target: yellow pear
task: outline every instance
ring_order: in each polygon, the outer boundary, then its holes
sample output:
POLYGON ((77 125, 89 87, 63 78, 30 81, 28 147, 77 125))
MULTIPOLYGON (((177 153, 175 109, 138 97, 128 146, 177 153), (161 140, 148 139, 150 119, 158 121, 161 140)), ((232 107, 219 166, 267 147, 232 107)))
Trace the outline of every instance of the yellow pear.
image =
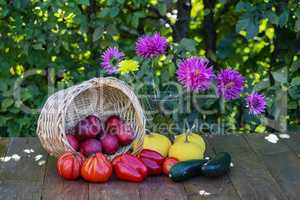
POLYGON ((156 133, 152 133, 147 135, 144 137, 143 149, 149 149, 155 151, 159 153, 163 156, 166 157, 168 154, 169 149, 171 145, 171 141, 166 136, 156 133))
POLYGON ((177 142, 175 143, 170 147, 168 156, 171 157, 173 157, 181 161, 196 159, 203 159, 204 155, 204 149, 199 146, 199 145, 195 143, 189 142, 183 141, 185 142, 177 142))
MULTIPOLYGON (((198 134, 194 133, 190 133, 189 135, 188 133, 187 140, 190 142, 200 145, 201 149, 202 147, 205 152, 206 145, 205 142, 202 137, 198 134)), ((186 139, 186 134, 179 134, 181 135, 177 135, 174 141, 174 143, 180 142, 184 142, 186 139)))

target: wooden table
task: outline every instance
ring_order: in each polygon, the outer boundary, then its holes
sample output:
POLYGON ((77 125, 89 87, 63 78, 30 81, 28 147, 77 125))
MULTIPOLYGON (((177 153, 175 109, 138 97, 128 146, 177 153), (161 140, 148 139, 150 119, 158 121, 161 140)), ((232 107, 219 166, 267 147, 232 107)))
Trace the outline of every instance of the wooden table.
POLYGON ((51 200, 64 199, 88 199, 121 200, 126 199, 130 200, 141 199, 157 200, 158 199, 182 200, 187 199, 204 199, 237 200, 241 199, 266 200, 300 200, 300 135, 290 133, 291 139, 280 139, 278 143, 273 144, 264 139, 265 135, 261 135, 217 136, 206 138, 208 146, 207 154, 212 155, 216 152, 221 151, 227 151, 231 153, 234 166, 229 174, 225 177, 214 179, 199 177, 192 179, 182 183, 175 183, 164 176, 154 177, 150 177, 142 183, 138 184, 119 181, 115 178, 104 184, 90 184, 82 180, 74 181, 66 181, 57 176, 55 166, 56 162, 55 158, 48 156, 41 146, 37 138, 0 138, 0 200, 9 200, 18 199, 22 200, 33 199, 47 199, 51 200))

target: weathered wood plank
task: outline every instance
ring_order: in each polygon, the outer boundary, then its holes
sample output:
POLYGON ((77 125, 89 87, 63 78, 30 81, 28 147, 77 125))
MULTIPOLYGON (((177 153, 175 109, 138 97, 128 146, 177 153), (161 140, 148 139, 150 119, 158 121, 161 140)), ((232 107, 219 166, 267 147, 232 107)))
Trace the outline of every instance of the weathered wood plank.
POLYGON ((231 182, 227 176, 223 176, 225 177, 215 179, 203 177, 197 177, 191 180, 186 181, 185 185, 186 184, 190 185, 186 188, 187 195, 189 195, 188 199, 196 199, 203 200, 201 199, 218 200, 238 200, 240 199, 238 195, 237 195, 233 186, 231 182))
POLYGON ((264 155, 272 155, 277 153, 286 152, 290 152, 290 148, 286 145, 283 139, 281 139, 276 143, 272 143, 265 139, 265 137, 268 135, 262 134, 251 134, 245 135, 245 139, 246 138, 248 142, 256 152, 258 152, 264 155))
POLYGON ((239 136, 229 135, 231 136, 215 136, 210 140, 217 152, 224 151, 228 152, 231 154, 234 165, 230 172, 229 176, 233 184, 241 198, 247 200, 267 200, 271 199, 276 200, 284 200, 287 198, 282 195, 281 189, 269 172, 263 163, 261 159, 259 159, 253 151, 248 145, 246 141, 243 137, 239 136))
POLYGON ((44 184, 42 190, 42 199, 45 200, 54 200, 52 199, 61 200, 87 200, 88 198, 88 183, 84 182, 83 180, 69 181, 65 180, 61 177, 58 176, 56 170, 56 158, 52 157, 49 157, 48 160, 44 184))
POLYGON ((0 188, 1 199, 40 199, 41 193, 41 186, 43 182, 45 169, 45 165, 47 157, 47 153, 43 149, 40 144, 37 138, 12 138, 8 146, 7 153, 1 158, 0 175, 0 179, 1 183, 0 188))
POLYGON ((114 175, 109 182, 102 184, 90 184, 89 187, 89 199, 92 200, 100 200, 98 199, 105 200, 121 199, 128 200, 138 200, 139 198, 139 183, 134 183, 122 181, 118 180, 114 175))
POLYGON ((289 134, 290 138, 288 139, 283 139, 291 149, 293 151, 296 153, 298 158, 300 158, 300 133, 291 133, 289 134))
POLYGON ((283 140, 279 140, 279 142, 275 144, 269 143, 264 142, 259 140, 258 138, 263 138, 260 136, 251 136, 246 137, 249 142, 257 153, 264 161, 265 164, 272 175, 279 184, 281 189, 286 196, 290 199, 300 199, 300 190, 297 188, 300 188, 300 159, 298 159, 295 153, 290 151, 276 151, 276 148, 274 146, 282 150, 288 148, 283 140), (261 148, 255 149, 257 142, 260 147, 261 148), (272 149, 272 151, 269 150, 272 149))
POLYGON ((0 186, 0 199, 3 200, 40 200, 41 196, 41 187, 40 183, 36 182, 21 181, 19 180, 17 181, 1 181, 0 186))
POLYGON ((7 153, 4 158, 3 162, 0 169, 0 180, 15 180, 32 181, 36 181, 42 183, 44 175, 45 169, 45 165, 47 157, 47 153, 45 152, 37 138, 13 138, 10 143, 8 147, 7 153))
MULTIPOLYGON (((190 196, 187 198, 192 199, 197 199, 201 200, 203 199, 224 200, 236 200, 240 199, 235 190, 228 176, 220 177, 222 178, 213 179, 201 176, 200 177, 196 177, 190 180, 188 180, 183 183, 185 187, 186 193, 190 196)), ((208 139, 206 137, 206 156, 207 156, 211 157, 215 155, 215 153, 208 139)))
POLYGON ((140 198, 143 200, 151 200, 155 199, 160 200, 185 200, 187 199, 187 195, 185 193, 183 185, 180 183, 175 183, 167 177, 165 176, 159 176, 155 177, 148 177, 146 181, 140 184, 140 198))

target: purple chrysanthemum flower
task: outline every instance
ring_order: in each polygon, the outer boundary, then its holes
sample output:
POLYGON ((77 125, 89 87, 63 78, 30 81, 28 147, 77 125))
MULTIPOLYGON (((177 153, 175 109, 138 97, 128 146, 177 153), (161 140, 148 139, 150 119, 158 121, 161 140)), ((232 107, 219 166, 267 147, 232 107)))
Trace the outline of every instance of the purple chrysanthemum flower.
POLYGON ((146 58, 151 58, 164 54, 168 45, 167 40, 165 37, 160 36, 160 34, 159 33, 155 33, 157 34, 143 36, 138 39, 136 43, 135 50, 136 48, 136 54, 141 57, 146 58))
POLYGON ((265 98, 263 95, 259 94, 256 92, 252 92, 249 96, 248 95, 246 99, 247 105, 248 109, 249 107, 249 112, 254 115, 257 115, 263 113, 266 107, 266 103, 265 98))
POLYGON ((217 76, 217 82, 218 94, 219 96, 223 96, 225 100, 233 100, 239 98, 240 95, 243 90, 244 84, 244 79, 242 75, 237 71, 232 69, 224 69, 226 70, 222 70, 217 76))
POLYGON ((186 88, 190 90, 197 91, 204 91, 208 89, 211 81, 213 78, 213 70, 211 66, 209 68, 209 62, 208 60, 204 58, 194 57, 190 57, 180 62, 179 67, 176 73, 178 81, 186 88))
POLYGON ((117 70, 119 62, 121 62, 122 61, 124 57, 124 53, 120 51, 119 50, 117 47, 109 47, 102 55, 102 61, 101 66, 105 69, 108 74, 112 74, 117 73, 118 69, 117 70))

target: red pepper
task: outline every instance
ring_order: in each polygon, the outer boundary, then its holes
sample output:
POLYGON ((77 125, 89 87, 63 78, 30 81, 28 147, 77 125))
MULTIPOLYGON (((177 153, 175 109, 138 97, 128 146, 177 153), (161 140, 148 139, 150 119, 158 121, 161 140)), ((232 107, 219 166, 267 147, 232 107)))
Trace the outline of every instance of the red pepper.
POLYGON ((141 157, 142 162, 144 163, 147 168, 148 172, 148 175, 157 175, 161 174, 162 170, 162 166, 157 163, 156 161, 146 158, 141 157))
POLYGON ((135 182, 140 182, 144 180, 148 172, 147 173, 147 168, 140 159, 135 156, 126 153, 115 158, 112 162, 116 176, 120 179, 135 182))
POLYGON ((143 149, 140 154, 140 158, 146 166, 148 170, 148 175, 157 175, 161 174, 162 170, 163 160, 164 162, 164 157, 159 153, 152 150, 144 149, 143 149))
POLYGON ((146 158, 156 161, 160 166, 163 163, 164 159, 164 157, 159 153, 155 151, 147 149, 143 149, 140 154, 140 157, 146 158))

